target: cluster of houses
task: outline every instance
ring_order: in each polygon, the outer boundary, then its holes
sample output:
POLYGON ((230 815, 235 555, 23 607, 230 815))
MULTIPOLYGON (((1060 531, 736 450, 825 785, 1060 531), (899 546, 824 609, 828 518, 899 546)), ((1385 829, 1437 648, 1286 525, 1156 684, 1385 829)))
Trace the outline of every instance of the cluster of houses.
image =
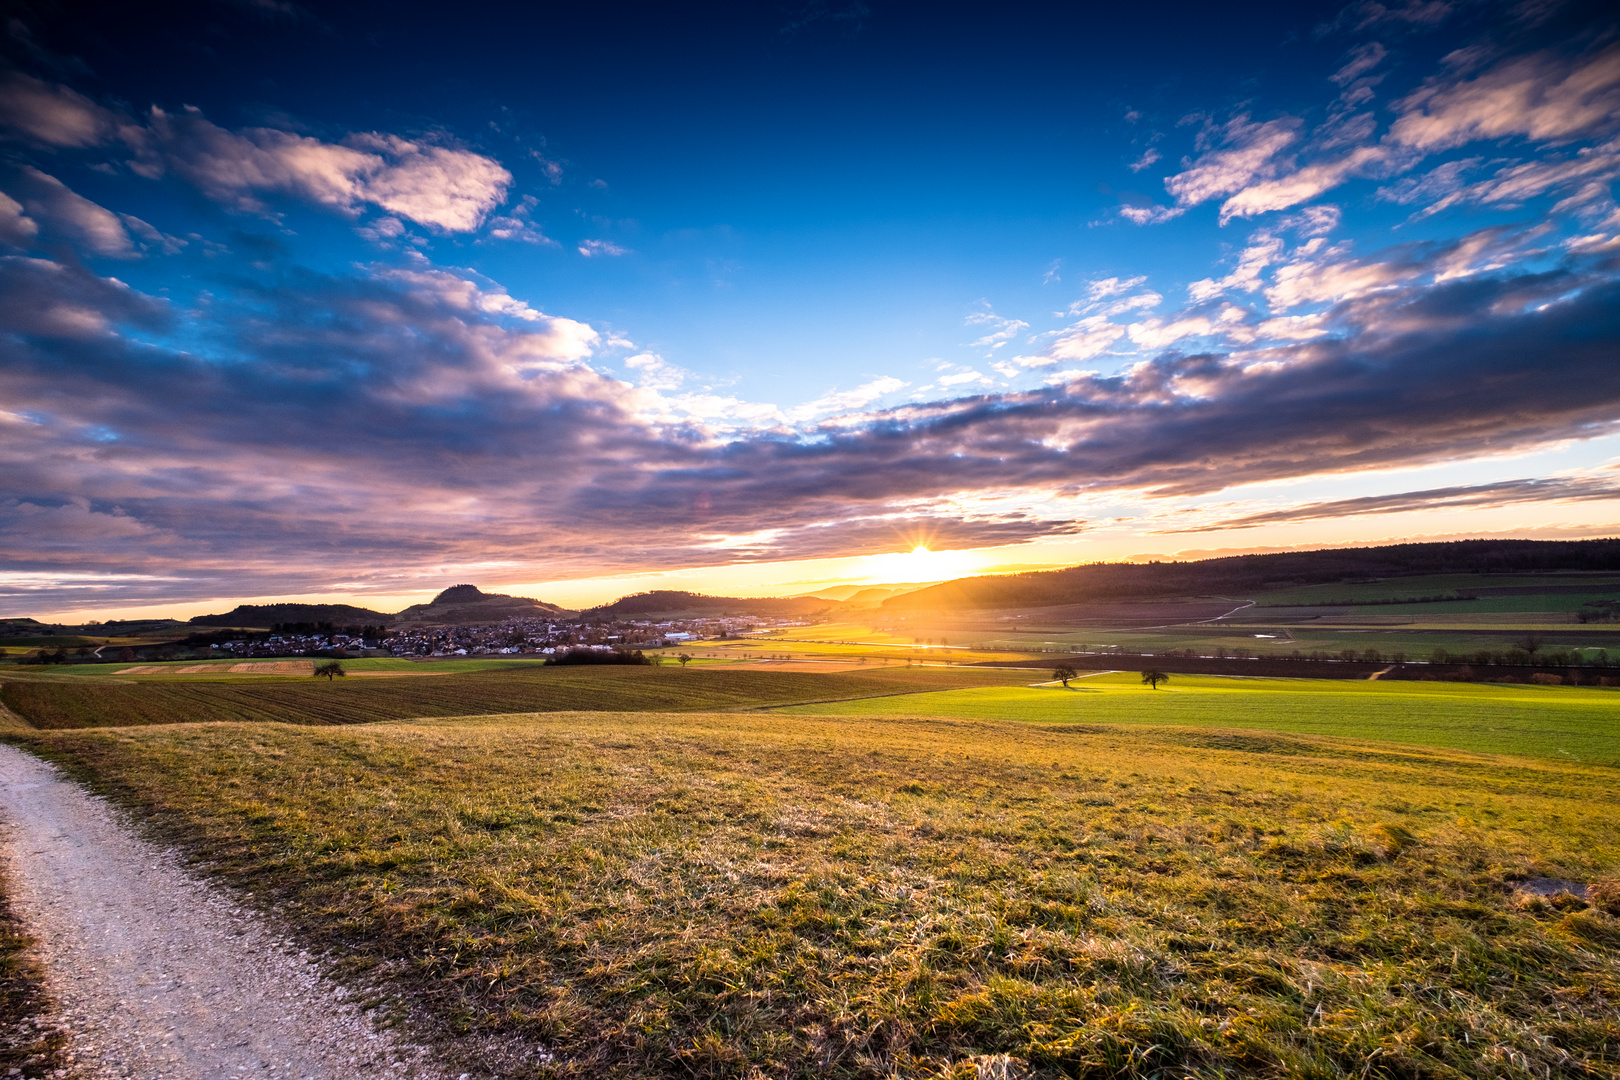
POLYGON ((675 647, 693 641, 738 637, 760 630, 762 624, 775 625, 775 620, 730 617, 722 619, 676 620, 657 621, 637 620, 602 622, 559 622, 528 618, 508 619, 497 624, 444 627, 418 627, 398 630, 376 644, 378 648, 398 657, 526 655, 552 655, 559 651, 584 648, 603 651, 675 647))
POLYGON ((561 622, 536 618, 516 618, 485 625, 447 626, 402 628, 371 637, 350 633, 278 633, 213 644, 214 653, 247 658, 321 655, 336 652, 404 657, 489 656, 549 656, 568 649, 614 650, 677 647, 695 641, 736 638, 782 625, 800 625, 789 621, 744 617, 683 620, 620 620, 608 622, 561 622))

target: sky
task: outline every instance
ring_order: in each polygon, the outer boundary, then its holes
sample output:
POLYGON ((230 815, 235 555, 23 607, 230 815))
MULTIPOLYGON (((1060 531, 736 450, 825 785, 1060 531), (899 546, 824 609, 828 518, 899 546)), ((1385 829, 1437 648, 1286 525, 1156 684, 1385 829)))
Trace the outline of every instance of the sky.
POLYGON ((1130 559, 1492 536, 1564 539, 1620 535, 1620 18, 1608 4, 1434 0, 1316 4, 969 5, 841 0, 708 4, 434 4, 252 0, 111 4, 11 3, 0 36, 0 614, 69 620, 201 613, 274 597, 398 609, 461 581, 577 607, 652 587, 760 595, 1130 559))

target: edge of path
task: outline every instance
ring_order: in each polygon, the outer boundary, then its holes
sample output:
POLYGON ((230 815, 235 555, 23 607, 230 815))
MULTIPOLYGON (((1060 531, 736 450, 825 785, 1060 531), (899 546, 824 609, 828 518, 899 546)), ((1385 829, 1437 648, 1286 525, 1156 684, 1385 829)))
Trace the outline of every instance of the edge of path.
MULTIPOLYGON (((294 956, 302 950, 322 981, 338 989, 348 1002, 358 1005, 367 1025, 376 1032, 394 1032, 403 1044, 425 1052, 443 1074, 453 1078, 522 1076, 533 1062, 531 1046, 509 1045, 501 1038, 458 1039, 444 1016, 411 1000, 410 986, 385 964, 360 966, 346 962, 340 942, 312 935, 276 909, 272 897, 248 891, 224 879, 178 837, 168 835, 81 760, 33 736, 48 736, 8 710, 0 719, 0 744, 32 757, 105 808, 108 816, 175 872, 263 929, 263 937, 294 956), (13 718, 24 726, 10 726, 13 718)), ((8 922, 15 894, 13 849, 15 827, 8 817, 0 817, 0 1076, 15 1067, 17 1076, 74 1080, 87 1075, 83 1056, 74 1054, 72 1032, 58 995, 52 992, 53 975, 36 932, 18 913, 8 922), (16 1012, 9 1015, 12 967, 16 965, 16 1012), (8 1061, 6 1047, 15 1041, 24 1061, 8 1061)))

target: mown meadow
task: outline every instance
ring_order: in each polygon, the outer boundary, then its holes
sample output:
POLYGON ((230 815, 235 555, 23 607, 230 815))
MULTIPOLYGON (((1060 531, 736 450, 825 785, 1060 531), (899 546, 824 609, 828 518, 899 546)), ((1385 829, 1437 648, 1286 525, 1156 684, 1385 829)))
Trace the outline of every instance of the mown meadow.
POLYGON ((1057 685, 956 688, 892 699, 853 700, 787 708, 788 712, 865 716, 911 715, 1056 723, 1156 724, 1252 728, 1551 758, 1593 764, 1620 765, 1620 690, 1605 688, 1431 682, 1263 678, 1175 675, 1155 691, 1143 686, 1137 672, 1118 672, 1077 678, 1066 688, 1057 685))
MULTIPOLYGON (((741 712, 560 712, 327 727, 266 723, 182 724, 7 734, 87 778, 355 971, 389 979, 429 1013, 452 1058, 496 1035, 509 1050, 498 1070, 505 1077, 1161 1077, 1246 1075, 1324 1077, 1620 1076, 1620 837, 1615 769, 1590 764, 1241 729, 1253 704, 1236 698, 1227 728, 741 712), (1597 884, 1590 899, 1530 897, 1517 887, 1533 877, 1597 884)), ((1297 694, 1298 710, 1326 700, 1297 694)))

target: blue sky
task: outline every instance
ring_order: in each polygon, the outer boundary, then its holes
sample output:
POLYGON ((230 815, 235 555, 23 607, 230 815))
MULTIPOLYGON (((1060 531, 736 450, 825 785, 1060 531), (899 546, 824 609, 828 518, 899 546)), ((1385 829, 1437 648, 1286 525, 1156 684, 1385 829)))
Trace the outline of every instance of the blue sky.
POLYGON ((7 24, 0 91, 0 603, 11 613, 192 611, 259 596, 343 597, 387 607, 462 579, 580 604, 652 584, 755 593, 1113 558, 1489 535, 1568 537, 1616 532, 1618 218, 1611 186, 1620 169, 1620 25, 1604 5, 1546 2, 966 7, 867 3, 432 7, 226 2, 36 8, 7 24))

